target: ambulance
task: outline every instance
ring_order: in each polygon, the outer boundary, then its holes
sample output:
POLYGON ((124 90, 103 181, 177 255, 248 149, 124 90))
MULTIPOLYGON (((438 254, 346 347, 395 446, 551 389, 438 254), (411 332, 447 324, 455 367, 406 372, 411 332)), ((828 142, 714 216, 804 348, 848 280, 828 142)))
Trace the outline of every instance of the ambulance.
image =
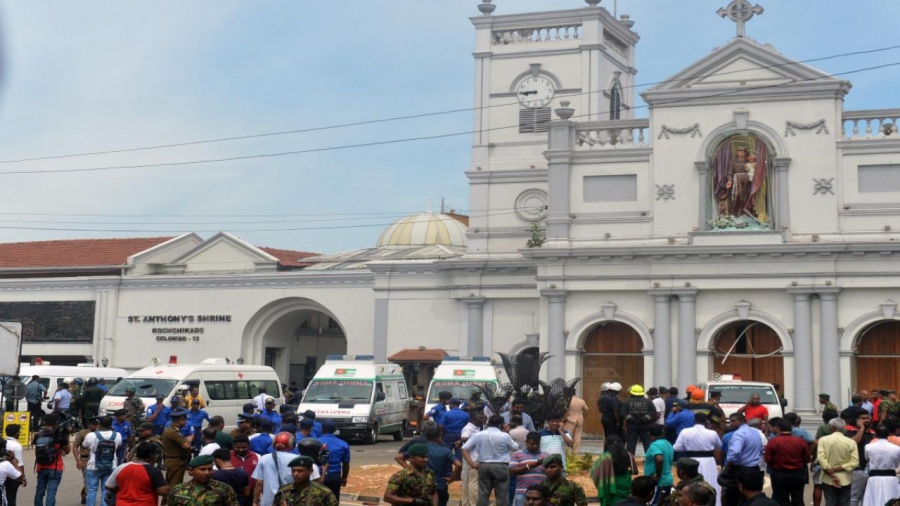
POLYGON ((718 374, 712 382, 698 384, 704 391, 707 400, 711 391, 721 392, 721 398, 719 404, 726 417, 734 413, 747 404, 751 396, 755 394, 760 396, 760 403, 767 408, 770 419, 783 416, 788 403, 786 399, 780 398, 774 385, 770 383, 747 381, 742 381, 740 374, 718 374))
POLYGON ((205 411, 212 417, 218 415, 224 418, 227 430, 236 427, 237 416, 242 412, 242 406, 258 395, 261 387, 279 403, 283 403, 278 375, 271 367, 254 365, 236 364, 222 358, 207 359, 198 364, 178 364, 177 356, 171 355, 167 364, 157 364, 141 369, 122 380, 103 397, 100 406, 100 414, 111 415, 124 405, 126 387, 132 386, 146 407, 156 404, 156 395, 163 395, 167 407, 172 397, 182 394, 193 387, 198 387, 200 396, 206 403, 205 411))
MULTIPOLYGON (((465 400, 469 399, 472 393, 479 390, 479 385, 492 385, 496 388, 499 384, 497 370, 489 357, 481 356, 469 357, 447 356, 436 369, 429 386, 426 398, 425 413, 429 412, 439 401, 439 394, 443 391, 448 391, 452 393, 453 397, 465 400)), ((486 400, 484 394, 481 399, 486 400)))
MULTIPOLYGON (((27 411, 27 403, 24 397, 24 390, 31 381, 34 375, 40 376, 38 382, 42 384, 47 390, 44 397, 45 401, 52 400, 59 385, 63 382, 71 383, 77 378, 83 379, 85 388, 88 379, 93 378, 103 379, 106 385, 111 387, 116 384, 117 380, 129 375, 125 369, 110 367, 100 367, 92 363, 87 363, 71 366, 53 365, 49 362, 37 359, 35 364, 21 364, 19 371, 19 378, 23 385, 23 391, 18 393, 23 397, 18 401, 18 411, 27 411)), ((44 409, 51 409, 47 404, 44 409)), ((7 391, 3 395, 10 395, 7 391)))
POLYGON ((360 438, 371 444, 376 442, 379 435, 390 434, 395 441, 400 441, 408 424, 408 406, 410 398, 401 366, 393 364, 376 364, 372 355, 329 355, 307 387, 298 409, 300 413, 309 410, 316 412, 316 420, 332 419, 336 426, 335 434, 343 439, 360 438))

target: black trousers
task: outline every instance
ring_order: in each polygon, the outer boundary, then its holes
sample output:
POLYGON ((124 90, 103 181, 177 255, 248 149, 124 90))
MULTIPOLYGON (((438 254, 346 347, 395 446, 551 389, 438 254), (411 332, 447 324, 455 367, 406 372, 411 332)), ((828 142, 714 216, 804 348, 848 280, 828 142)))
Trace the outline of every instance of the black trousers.
POLYGON ((8 479, 4 481, 4 486, 7 499, 7 506, 16 506, 16 499, 18 490, 22 484, 18 481, 8 479))
POLYGON ((635 454, 638 439, 640 438, 645 454, 651 443, 649 431, 649 427, 643 428, 629 428, 626 435, 626 446, 627 450, 631 455, 635 454))
POLYGON ((331 490, 335 496, 338 502, 340 502, 340 498, 342 482, 341 475, 337 473, 329 473, 325 475, 323 480, 323 484, 331 490))
POLYGON ((615 435, 621 438, 623 437, 620 426, 616 425, 614 421, 601 421, 604 432, 604 437, 607 438, 613 435, 615 435))
POLYGON ((792 471, 773 469, 771 473, 772 495, 772 499, 778 502, 779 506, 803 506, 804 502, 803 495, 805 486, 808 481, 808 473, 805 469, 792 471))

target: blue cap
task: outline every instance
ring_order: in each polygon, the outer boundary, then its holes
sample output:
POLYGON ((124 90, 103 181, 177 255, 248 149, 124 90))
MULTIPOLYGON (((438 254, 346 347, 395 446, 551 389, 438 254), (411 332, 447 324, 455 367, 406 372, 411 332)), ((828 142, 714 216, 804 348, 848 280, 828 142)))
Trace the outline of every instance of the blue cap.
POLYGON ((336 425, 333 419, 324 419, 321 423, 322 428, 323 432, 333 431, 336 429, 336 425))
POLYGON ((305 418, 300 421, 300 428, 302 428, 309 429, 313 427, 313 421, 309 419, 305 418))
POLYGON ((171 411, 170 416, 173 418, 175 418, 187 416, 188 412, 188 411, 182 408, 178 408, 171 411))

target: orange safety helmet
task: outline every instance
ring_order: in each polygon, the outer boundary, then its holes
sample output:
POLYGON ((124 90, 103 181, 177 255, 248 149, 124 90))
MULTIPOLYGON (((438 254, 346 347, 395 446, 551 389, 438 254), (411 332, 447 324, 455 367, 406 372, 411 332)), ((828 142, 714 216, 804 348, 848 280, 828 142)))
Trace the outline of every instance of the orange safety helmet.
POLYGON ((294 447, 295 440, 294 435, 289 432, 279 432, 273 439, 273 447, 275 450, 288 451, 292 451, 294 447))
POLYGON ((705 391, 699 388, 695 388, 691 393, 691 399, 694 400, 704 400, 705 396, 705 391))
POLYGON ((697 389, 697 388, 695 385, 691 384, 686 387, 686 392, 687 394, 691 394, 693 391, 697 389))

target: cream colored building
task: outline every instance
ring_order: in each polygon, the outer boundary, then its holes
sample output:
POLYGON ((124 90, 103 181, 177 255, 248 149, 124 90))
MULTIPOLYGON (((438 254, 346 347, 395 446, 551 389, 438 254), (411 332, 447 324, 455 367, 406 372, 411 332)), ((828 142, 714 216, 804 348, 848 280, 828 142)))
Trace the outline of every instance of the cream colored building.
POLYGON ((482 15, 472 18, 476 38, 473 146, 468 176, 472 214, 468 229, 449 216, 427 213, 404 219, 385 231, 373 249, 302 259, 288 269, 274 256, 225 233, 204 241, 193 234, 175 238, 130 256, 117 275, 82 277, 25 276, 0 279, 0 301, 95 301, 95 320, 91 343, 26 344, 23 352, 108 358, 116 366, 135 368, 175 353, 187 361, 216 355, 275 365, 281 375, 298 381, 329 352, 372 353, 381 359, 398 350, 422 345, 470 355, 541 350, 549 352, 548 376, 584 377, 583 394, 592 402, 603 380, 683 387, 725 373, 776 383, 794 411, 810 416, 817 410, 816 393, 826 391, 839 406, 853 389, 899 387, 900 301, 900 164, 899 109, 845 111, 842 103, 852 84, 798 62, 746 36, 744 25, 755 12, 736 0, 722 12, 737 22, 738 36, 641 96, 650 107, 649 118, 634 118, 635 33, 630 19, 616 19, 601 7, 495 16, 491 4, 481 4, 482 15), (143 321, 146 316, 194 316, 172 327, 143 321), (535 222, 547 239, 541 247, 525 248, 535 222), (153 328, 201 328, 202 334, 156 333, 153 328), (200 315, 229 316, 199 325, 200 315), (157 339, 170 334, 189 339, 170 341, 157 339))

